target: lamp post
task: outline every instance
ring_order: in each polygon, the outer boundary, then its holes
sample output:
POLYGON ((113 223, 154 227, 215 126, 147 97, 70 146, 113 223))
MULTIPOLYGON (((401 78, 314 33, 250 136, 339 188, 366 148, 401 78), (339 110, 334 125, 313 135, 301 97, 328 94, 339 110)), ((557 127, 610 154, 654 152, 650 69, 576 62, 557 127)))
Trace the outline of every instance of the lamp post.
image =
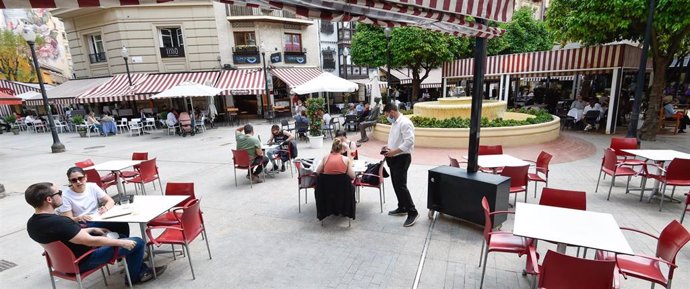
POLYGON ((348 57, 350 54, 348 47, 344 47, 342 54, 343 54, 344 70, 344 78, 346 79, 349 77, 347 76, 348 70, 348 57))
POLYGON ((39 64, 36 54, 35 50, 35 46, 36 35, 32 28, 25 27, 24 30, 23 36, 30 48, 32 55, 34 68, 35 68, 43 100, 43 104, 48 116, 48 120, 53 140, 53 143, 51 147, 52 153, 59 153, 65 151, 65 146, 60 142, 55 125, 52 113, 49 104, 39 64))
POLYGON ((132 86, 132 84, 130 72, 128 64, 129 53, 127 48, 124 46, 123 46, 121 51, 121 55, 123 58, 125 63, 129 86, 132 86))
POLYGON ((395 95, 391 93, 392 89, 391 80, 391 75, 390 70, 391 60, 390 41, 392 29, 388 27, 384 29, 384 33, 386 40, 387 62, 387 73, 388 95, 390 100, 391 96, 393 99, 394 104, 395 102, 395 95))
MULTIPOLYGON (((265 94, 268 98, 269 93, 268 82, 268 78, 266 62, 265 56, 266 50, 263 41, 262 41, 260 46, 261 52, 262 57, 263 69, 265 84, 265 94)), ((263 96, 261 96, 260 99, 260 109, 262 117, 265 117, 264 113, 263 100, 263 96)))

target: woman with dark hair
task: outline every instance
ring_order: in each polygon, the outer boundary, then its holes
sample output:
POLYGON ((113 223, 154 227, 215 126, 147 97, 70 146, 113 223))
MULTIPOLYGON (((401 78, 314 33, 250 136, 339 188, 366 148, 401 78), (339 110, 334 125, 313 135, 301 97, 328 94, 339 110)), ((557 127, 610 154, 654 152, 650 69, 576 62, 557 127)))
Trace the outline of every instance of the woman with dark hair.
POLYGON ((87 177, 83 169, 78 167, 71 167, 67 172, 68 180, 70 184, 67 188, 63 189, 63 196, 62 194, 63 204, 57 210, 59 214, 72 218, 76 222, 84 223, 88 227, 94 227, 105 228, 111 231, 116 232, 122 237, 129 237, 129 225, 125 223, 97 222, 93 220, 93 217, 103 214, 113 207, 115 204, 114 200, 100 188, 97 184, 88 182, 87 177))

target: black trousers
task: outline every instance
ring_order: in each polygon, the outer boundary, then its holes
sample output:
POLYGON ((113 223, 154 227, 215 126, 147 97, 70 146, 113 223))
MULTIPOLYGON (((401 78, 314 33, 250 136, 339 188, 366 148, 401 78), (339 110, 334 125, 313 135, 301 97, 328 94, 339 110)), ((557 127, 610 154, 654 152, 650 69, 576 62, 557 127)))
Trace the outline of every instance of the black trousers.
POLYGON ((390 169, 390 173, 391 179, 396 196, 398 200, 398 208, 406 210, 409 212, 417 212, 411 196, 407 186, 407 172, 411 163, 411 154, 402 154, 394 157, 387 157, 386 161, 390 169))
POLYGON ((252 165, 260 165, 256 167, 253 173, 255 175, 257 175, 261 173, 264 167, 268 164, 269 160, 268 157, 264 156, 255 156, 257 157, 253 160, 252 165))

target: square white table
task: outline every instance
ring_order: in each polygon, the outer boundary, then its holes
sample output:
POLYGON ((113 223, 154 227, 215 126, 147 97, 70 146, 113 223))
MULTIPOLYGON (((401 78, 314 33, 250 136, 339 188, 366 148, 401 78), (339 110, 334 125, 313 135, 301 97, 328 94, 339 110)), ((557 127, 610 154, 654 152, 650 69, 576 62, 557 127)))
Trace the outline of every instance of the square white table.
POLYGON ((110 171, 116 175, 116 183, 117 189, 119 194, 124 195, 124 188, 122 182, 121 176, 120 175, 120 171, 141 163, 143 161, 133 160, 113 160, 94 165, 84 169, 94 169, 98 171, 110 171))
POLYGON ((565 253, 566 245, 570 245, 625 254, 634 254, 616 221, 611 214, 563 208, 525 203, 516 203, 513 235, 554 242, 558 243, 558 252, 565 253))
MULTIPOLYGON (((690 154, 677 151, 673 150, 657 149, 624 149, 621 151, 628 153, 656 162, 663 166, 666 161, 671 161, 676 158, 690 159, 690 154)), ((652 196, 650 196, 650 201, 654 196, 659 194, 658 189, 659 185, 659 181, 655 179, 654 186, 652 192, 652 196)), ((657 174, 661 173, 657 168, 657 174)), ((673 200, 679 202, 679 200, 673 200)))
MULTIPOLYGON (((496 168, 508 166, 519 166, 530 165, 530 163, 518 158, 505 154, 499 154, 495 155, 479 155, 478 158, 478 162, 477 162, 480 167, 487 168, 496 168)), ((463 159, 468 159, 468 156, 464 156, 463 159)))

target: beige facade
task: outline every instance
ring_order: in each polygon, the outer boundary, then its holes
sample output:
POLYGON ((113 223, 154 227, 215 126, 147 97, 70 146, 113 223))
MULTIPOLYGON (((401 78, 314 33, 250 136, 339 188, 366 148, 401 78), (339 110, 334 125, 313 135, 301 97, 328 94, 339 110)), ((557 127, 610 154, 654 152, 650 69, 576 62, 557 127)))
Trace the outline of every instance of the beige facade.
POLYGON ((74 72, 77 78, 105 76, 126 72, 124 60, 121 55, 122 46, 126 46, 129 51, 129 66, 130 72, 142 73, 196 71, 220 69, 218 40, 213 3, 199 3, 197 4, 176 4, 149 6, 145 5, 102 9, 97 8, 83 9, 60 9, 53 11, 54 15, 62 19, 65 25, 72 57, 74 72))

